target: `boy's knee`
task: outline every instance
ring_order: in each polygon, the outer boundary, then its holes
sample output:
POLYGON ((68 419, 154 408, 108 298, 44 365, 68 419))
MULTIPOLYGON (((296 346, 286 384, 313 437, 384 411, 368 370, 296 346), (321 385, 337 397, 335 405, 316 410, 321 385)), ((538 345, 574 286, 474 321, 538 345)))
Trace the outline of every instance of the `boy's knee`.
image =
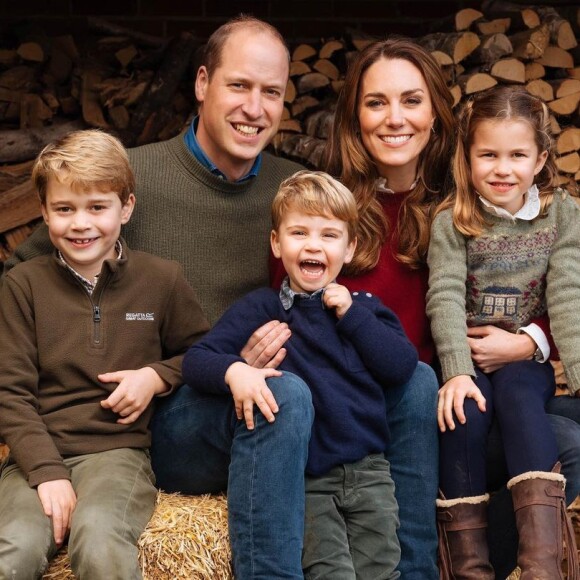
POLYGON ((44 538, 32 533, 21 534, 17 535, 11 534, 10 526, 5 526, 0 537, 0 579, 21 580, 40 577, 48 565, 48 556, 50 549, 50 538, 44 538))
POLYGON ((311 392, 307 384, 297 376, 291 373, 285 371, 282 376, 269 378, 267 379, 267 383, 280 409, 278 415, 286 421, 291 422, 297 426, 302 425, 310 431, 314 415, 311 392))
POLYGON ((424 421, 431 422, 436 421, 437 400, 439 387, 438 381, 435 373, 431 367, 423 362, 419 362, 410 380, 403 386, 387 390, 387 400, 389 404, 389 414, 398 415, 424 421))

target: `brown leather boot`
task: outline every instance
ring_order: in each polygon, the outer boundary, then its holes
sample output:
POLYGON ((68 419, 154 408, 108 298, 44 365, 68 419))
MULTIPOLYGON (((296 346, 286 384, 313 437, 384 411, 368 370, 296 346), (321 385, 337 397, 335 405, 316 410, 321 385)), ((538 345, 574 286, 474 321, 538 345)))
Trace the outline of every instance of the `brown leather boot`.
POLYGON ((489 554, 486 535, 487 521, 487 506, 489 494, 478 496, 458 498, 453 500, 437 499, 437 515, 439 539, 439 564, 441 580, 494 580, 495 576, 493 568, 489 560, 489 554))
POLYGON ((572 525, 566 511, 565 495, 564 491, 565 479, 559 472, 560 464, 558 463, 551 472, 527 472, 511 479, 508 483, 508 487, 511 491, 519 536, 518 563, 521 570, 521 580, 563 580, 562 564, 564 556, 564 543, 566 544, 568 563, 568 579, 578 580, 580 576, 578 568, 578 554, 572 525))

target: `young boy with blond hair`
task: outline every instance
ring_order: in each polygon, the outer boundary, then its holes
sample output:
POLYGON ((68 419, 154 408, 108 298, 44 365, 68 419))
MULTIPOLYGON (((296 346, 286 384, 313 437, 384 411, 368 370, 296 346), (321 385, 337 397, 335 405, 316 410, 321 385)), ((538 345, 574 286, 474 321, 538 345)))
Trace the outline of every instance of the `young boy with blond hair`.
POLYGON ((279 291, 267 288, 256 290, 234 304, 203 339, 186 353, 183 366, 184 380, 193 388, 217 394, 232 393, 232 418, 237 420, 236 429, 253 429, 257 418, 256 409, 270 422, 275 421, 278 406, 264 379, 282 374, 281 370, 252 368, 238 354, 254 330, 272 319, 287 323, 293 335, 285 345, 288 353, 278 369, 296 374, 310 386, 314 411, 314 419, 306 472, 306 511, 303 567, 306 578, 334 577, 398 578, 397 565, 401 554, 396 532, 398 525, 397 507, 389 465, 382 454, 390 442, 384 389, 408 382, 417 364, 417 352, 405 335, 396 316, 369 293, 352 293, 334 281, 344 265, 351 260, 355 251, 358 214, 354 197, 348 189, 324 172, 301 171, 283 181, 272 205, 271 247, 275 256, 281 258, 288 275, 279 291))
POLYGON ((34 164, 32 176, 55 253, 19 264, 6 275, 0 294, 0 435, 8 445, 11 453, 0 465, 0 578, 40 578, 49 560, 70 533, 68 545, 72 569, 76 577, 107 580, 141 578, 136 542, 152 514, 156 492, 148 451, 153 397, 168 394, 182 384, 181 365, 184 352, 210 327, 178 264, 129 249, 120 237, 121 226, 129 220, 135 204, 134 177, 124 148, 117 139, 99 130, 76 131, 45 147, 34 164))

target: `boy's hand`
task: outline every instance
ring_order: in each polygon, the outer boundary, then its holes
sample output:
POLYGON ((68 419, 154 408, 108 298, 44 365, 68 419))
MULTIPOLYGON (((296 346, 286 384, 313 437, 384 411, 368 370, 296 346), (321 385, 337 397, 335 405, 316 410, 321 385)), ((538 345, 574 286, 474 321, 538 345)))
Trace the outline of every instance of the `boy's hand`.
POLYGON ((235 362, 226 370, 225 381, 229 386, 235 403, 235 409, 238 420, 244 419, 249 430, 254 429, 253 408, 255 403, 269 423, 275 421, 274 414, 278 412, 278 406, 272 393, 264 380, 269 377, 281 376, 281 372, 272 368, 257 369, 241 362, 235 362))
POLYGON ((286 349, 282 348, 284 344, 291 336, 291 332, 286 323, 282 323, 276 320, 272 320, 259 328, 254 332, 242 350, 240 356, 244 358, 248 365, 257 368, 277 368, 286 356, 286 349))
POLYGON ((77 499, 74 490, 70 481, 62 479, 60 480, 54 480, 42 483, 37 486, 37 492, 45 514, 52 519, 54 539, 58 548, 62 545, 70 529, 72 514, 75 508, 77 499))
POLYGON ((339 320, 344 316, 352 304, 352 297, 350 291, 344 286, 334 283, 329 283, 326 288, 323 295, 323 301, 326 307, 330 309, 335 309, 336 316, 339 320))
POLYGON ((115 382, 119 384, 107 399, 101 401, 101 406, 106 409, 110 409, 121 416, 117 423, 126 425, 136 421, 147 407, 155 395, 167 391, 168 386, 152 367, 144 367, 137 370, 125 370, 100 374, 97 378, 104 383, 115 382))
POLYGON ((446 424, 451 430, 455 430, 455 424, 453 418, 453 411, 461 424, 465 424, 466 420, 463 407, 465 398, 473 398, 477 403, 480 411, 485 412, 486 408, 486 401, 481 392, 470 376, 466 375, 458 375, 447 381, 443 387, 439 390, 437 415, 439 427, 442 433, 446 431, 446 424))

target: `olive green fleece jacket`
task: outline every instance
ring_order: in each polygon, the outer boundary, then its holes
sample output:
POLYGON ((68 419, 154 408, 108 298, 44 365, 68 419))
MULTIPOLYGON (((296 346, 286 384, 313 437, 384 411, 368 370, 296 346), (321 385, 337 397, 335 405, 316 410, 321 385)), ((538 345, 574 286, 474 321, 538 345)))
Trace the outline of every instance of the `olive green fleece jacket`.
POLYGON ((179 264, 124 248, 122 259, 105 261, 92 297, 78 279, 54 254, 39 257, 18 265, 7 274, 0 291, 0 435, 9 446, 12 456, 32 486, 51 480, 71 478, 61 457, 99 452, 116 448, 147 448, 150 444, 148 425, 152 412, 152 405, 134 422, 128 425, 117 424, 118 414, 99 405, 117 387, 116 383, 100 383, 97 374, 151 366, 173 389, 182 383, 181 368, 183 354, 209 327, 192 289, 186 281, 179 264))
POLYGON ((506 219, 486 214, 491 226, 476 238, 467 238, 454 228, 451 209, 440 212, 433 222, 428 260, 430 274, 427 298, 427 312, 441 365, 444 382, 457 375, 475 375, 466 334, 468 326, 495 325, 512 332, 548 311, 551 331, 565 369, 569 390, 574 394, 580 387, 580 206, 565 192, 557 189, 547 215, 530 221, 506 219))
MULTIPOLYGON (((123 235, 131 248, 146 251, 181 263, 187 280, 193 286, 208 319, 212 325, 232 303, 254 289, 269 285, 268 267, 271 202, 282 180, 303 167, 295 163, 264 152, 258 176, 241 183, 229 182, 214 175, 200 164, 186 147, 182 134, 167 141, 148 145, 129 150, 129 157, 136 176, 136 208, 129 223, 123 228, 123 235)), ((5 273, 16 263, 52 250, 44 225, 19 247, 5 265, 5 273)))

